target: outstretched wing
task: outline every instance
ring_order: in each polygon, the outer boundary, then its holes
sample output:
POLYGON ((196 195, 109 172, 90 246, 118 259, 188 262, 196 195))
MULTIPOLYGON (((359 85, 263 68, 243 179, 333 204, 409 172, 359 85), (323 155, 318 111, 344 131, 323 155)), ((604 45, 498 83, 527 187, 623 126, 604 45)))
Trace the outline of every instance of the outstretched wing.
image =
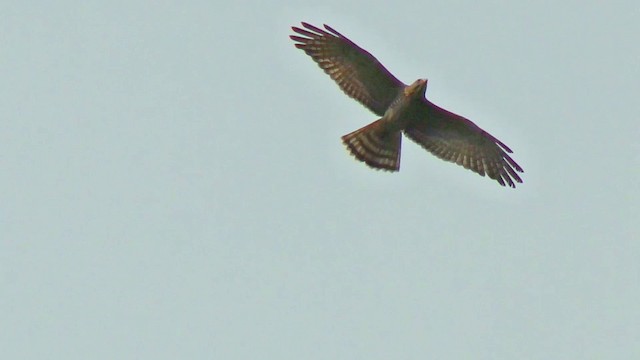
POLYGON ((438 157, 444 160, 456 163, 481 175, 486 175, 495 180, 503 186, 507 184, 515 189, 515 182, 522 183, 522 180, 517 173, 524 170, 507 154, 513 152, 506 145, 467 119, 443 109, 425 99, 421 112, 417 119, 412 119, 405 130, 407 136, 438 157))
POLYGON ((291 35, 290 38, 296 42, 295 46, 304 51, 335 81, 346 94, 360 102, 376 114, 382 116, 405 85, 390 73, 376 58, 330 27, 326 25, 324 30, 303 22, 302 26, 306 29, 292 27, 293 32, 303 36, 291 35))

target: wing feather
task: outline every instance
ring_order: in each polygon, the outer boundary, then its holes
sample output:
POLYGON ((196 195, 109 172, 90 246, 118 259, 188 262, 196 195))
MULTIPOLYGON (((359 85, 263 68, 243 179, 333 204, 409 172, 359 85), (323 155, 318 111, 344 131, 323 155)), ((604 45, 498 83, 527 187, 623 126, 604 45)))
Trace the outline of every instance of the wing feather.
POLYGON ((443 109, 424 99, 424 105, 418 118, 411 120, 405 130, 405 134, 424 148, 443 160, 453 162, 477 173, 495 180, 503 186, 515 187, 515 182, 523 183, 517 172, 523 173, 523 169, 508 155, 513 151, 503 143, 467 119, 443 109))
POLYGON ((294 46, 304 51, 332 78, 347 95, 360 102, 379 116, 383 116, 385 112, 405 85, 389 72, 375 57, 329 26, 324 25, 325 29, 321 29, 307 23, 302 22, 303 28, 291 27, 296 34, 289 37, 296 42, 294 46))

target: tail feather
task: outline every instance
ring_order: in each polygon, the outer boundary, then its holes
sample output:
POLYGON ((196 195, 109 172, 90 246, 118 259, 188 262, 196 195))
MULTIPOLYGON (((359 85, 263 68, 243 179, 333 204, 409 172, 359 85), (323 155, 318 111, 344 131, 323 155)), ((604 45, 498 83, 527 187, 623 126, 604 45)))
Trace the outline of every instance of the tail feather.
POLYGON ((402 136, 400 131, 388 131, 383 120, 378 120, 370 124, 349 134, 342 136, 342 140, 353 156, 373 168, 391 171, 398 171, 400 166, 400 158, 401 142, 402 136))

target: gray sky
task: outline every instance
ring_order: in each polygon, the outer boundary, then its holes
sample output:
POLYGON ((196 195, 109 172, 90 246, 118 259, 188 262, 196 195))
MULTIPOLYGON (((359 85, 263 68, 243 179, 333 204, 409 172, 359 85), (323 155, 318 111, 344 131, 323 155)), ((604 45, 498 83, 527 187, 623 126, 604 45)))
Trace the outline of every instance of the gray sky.
POLYGON ((219 3, 206 1, 148 3, 135 1, 41 3, 6 1, 0 6, 0 293, 0 359, 640 359, 639 125, 640 103, 640 4, 636 1, 577 1, 524 3, 503 1, 387 2, 364 1, 219 3), (375 120, 375 115, 341 93, 336 85, 288 39, 290 27, 302 20, 318 25, 326 22, 368 50, 405 83, 428 77, 427 97, 439 105, 467 117, 509 145, 524 170, 524 184, 513 190, 436 158, 405 138, 401 173, 374 172, 348 155, 339 137, 375 120))

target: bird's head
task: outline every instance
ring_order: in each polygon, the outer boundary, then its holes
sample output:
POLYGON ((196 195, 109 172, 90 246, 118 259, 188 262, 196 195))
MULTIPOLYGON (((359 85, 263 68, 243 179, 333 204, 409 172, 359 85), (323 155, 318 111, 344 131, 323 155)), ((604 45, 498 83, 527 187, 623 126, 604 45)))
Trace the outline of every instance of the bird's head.
POLYGON ((420 96, 424 97, 427 85, 428 80, 426 79, 419 79, 415 81, 410 85, 404 89, 405 95, 408 97, 420 97, 420 96))

